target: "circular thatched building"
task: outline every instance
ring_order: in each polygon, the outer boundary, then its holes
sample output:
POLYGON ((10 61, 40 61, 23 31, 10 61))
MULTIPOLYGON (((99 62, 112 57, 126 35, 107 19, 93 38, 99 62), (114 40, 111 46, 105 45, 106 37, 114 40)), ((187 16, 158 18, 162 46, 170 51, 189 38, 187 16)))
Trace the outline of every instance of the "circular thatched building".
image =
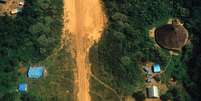
POLYGON ((160 27, 155 30, 155 39, 156 41, 159 45, 160 46, 167 49, 174 50, 181 50, 183 46, 187 43, 188 39, 188 31, 180 24, 168 24, 164 25, 160 27))

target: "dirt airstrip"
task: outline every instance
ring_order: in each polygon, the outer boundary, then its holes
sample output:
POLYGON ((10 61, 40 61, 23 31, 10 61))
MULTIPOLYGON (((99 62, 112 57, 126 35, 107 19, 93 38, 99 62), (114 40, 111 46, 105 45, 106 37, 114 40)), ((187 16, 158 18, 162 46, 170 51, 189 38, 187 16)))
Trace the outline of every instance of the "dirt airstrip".
POLYGON ((76 99, 78 101, 91 101, 91 98, 89 92, 90 84, 89 86, 90 73, 91 73, 90 69, 90 65, 88 62, 88 54, 89 48, 93 45, 94 41, 98 41, 100 37, 106 23, 106 17, 102 9, 101 0, 64 0, 64 25, 62 37, 62 47, 65 45, 67 40, 70 40, 71 52, 76 62, 75 75, 75 79, 76 99))

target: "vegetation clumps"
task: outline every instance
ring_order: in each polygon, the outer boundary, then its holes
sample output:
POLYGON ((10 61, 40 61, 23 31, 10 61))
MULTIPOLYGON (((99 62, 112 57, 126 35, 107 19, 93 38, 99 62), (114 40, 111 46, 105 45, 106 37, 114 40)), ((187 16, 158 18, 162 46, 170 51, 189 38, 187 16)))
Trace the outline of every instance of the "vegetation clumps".
MULTIPOLYGON (((161 64, 162 68, 160 69, 165 70, 161 76, 161 82, 168 86, 166 87, 171 90, 172 86, 169 82, 172 76, 177 80, 176 86, 173 92, 182 90, 183 94, 177 93, 172 97, 180 96, 177 98, 171 98, 180 101, 200 101, 199 93, 193 91, 201 92, 196 89, 201 87, 199 85, 201 80, 199 79, 200 73, 200 59, 201 54, 200 41, 200 20, 201 2, 198 0, 157 0, 153 1, 147 0, 103 0, 104 5, 107 13, 108 19, 108 26, 105 31, 100 42, 95 44, 90 50, 91 56, 90 62, 92 62, 92 72, 103 81, 107 83, 117 91, 119 95, 124 96, 131 95, 144 90, 143 74, 141 70, 141 65, 148 61, 161 64), (156 41, 164 48, 155 47, 155 42, 148 35, 148 29, 154 27, 160 28, 156 31, 164 32, 157 35, 156 41), (170 18, 177 18, 184 22, 184 26, 178 25, 166 25, 169 19, 170 18), (172 56, 169 51, 163 48, 174 50, 182 50, 182 53, 176 56, 172 56), (189 37, 193 37, 192 43, 185 45, 188 38, 189 33, 189 37), (93 55, 94 51, 98 52, 98 58, 93 58, 97 55, 93 55)), ((93 86, 92 90, 96 90, 99 88, 92 84, 93 86)), ((101 88, 101 90, 97 92, 101 95, 104 93, 101 88)), ((116 98, 110 98, 110 101, 116 98)))
POLYGON ((35 1, 31 0, 25 0, 26 4, 28 4, 25 9, 23 9, 22 13, 17 14, 16 17, 6 16, 0 16, 0 68, 0 96, 0 101, 14 101, 17 99, 18 101, 22 100, 16 92, 17 85, 20 80, 22 75, 18 72, 18 68, 20 63, 27 65, 37 63, 44 60, 52 53, 55 48, 59 46, 60 39, 60 35, 62 31, 62 14, 63 16, 62 0, 39 0, 35 1))

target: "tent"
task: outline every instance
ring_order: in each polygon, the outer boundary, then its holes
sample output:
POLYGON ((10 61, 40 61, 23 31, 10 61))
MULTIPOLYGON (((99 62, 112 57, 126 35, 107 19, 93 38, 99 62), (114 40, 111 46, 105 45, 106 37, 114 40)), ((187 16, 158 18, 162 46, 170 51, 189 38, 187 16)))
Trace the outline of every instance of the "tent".
POLYGON ((27 86, 29 86, 25 83, 20 83, 18 86, 18 91, 22 92, 26 92, 27 90, 27 86))
POLYGON ((44 70, 44 68, 42 67, 30 67, 28 73, 28 77, 31 78, 37 79, 43 76, 44 70))

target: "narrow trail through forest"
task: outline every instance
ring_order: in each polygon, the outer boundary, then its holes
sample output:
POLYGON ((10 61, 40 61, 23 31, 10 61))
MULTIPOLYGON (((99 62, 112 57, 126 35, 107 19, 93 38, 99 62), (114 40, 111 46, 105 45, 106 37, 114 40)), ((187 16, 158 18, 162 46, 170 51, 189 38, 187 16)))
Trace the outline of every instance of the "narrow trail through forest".
POLYGON ((65 45, 69 39, 70 41, 71 52, 74 58, 76 63, 75 74, 75 79, 76 99, 78 101, 91 101, 91 98, 89 92, 90 85, 89 84, 90 75, 91 71, 90 69, 90 65, 88 62, 88 56, 89 48, 93 45, 94 41, 98 41, 102 33, 107 20, 105 15, 102 9, 101 0, 64 0, 64 18, 63 16, 64 24, 63 33, 61 37, 62 39, 61 43, 61 47, 64 48, 65 45))

